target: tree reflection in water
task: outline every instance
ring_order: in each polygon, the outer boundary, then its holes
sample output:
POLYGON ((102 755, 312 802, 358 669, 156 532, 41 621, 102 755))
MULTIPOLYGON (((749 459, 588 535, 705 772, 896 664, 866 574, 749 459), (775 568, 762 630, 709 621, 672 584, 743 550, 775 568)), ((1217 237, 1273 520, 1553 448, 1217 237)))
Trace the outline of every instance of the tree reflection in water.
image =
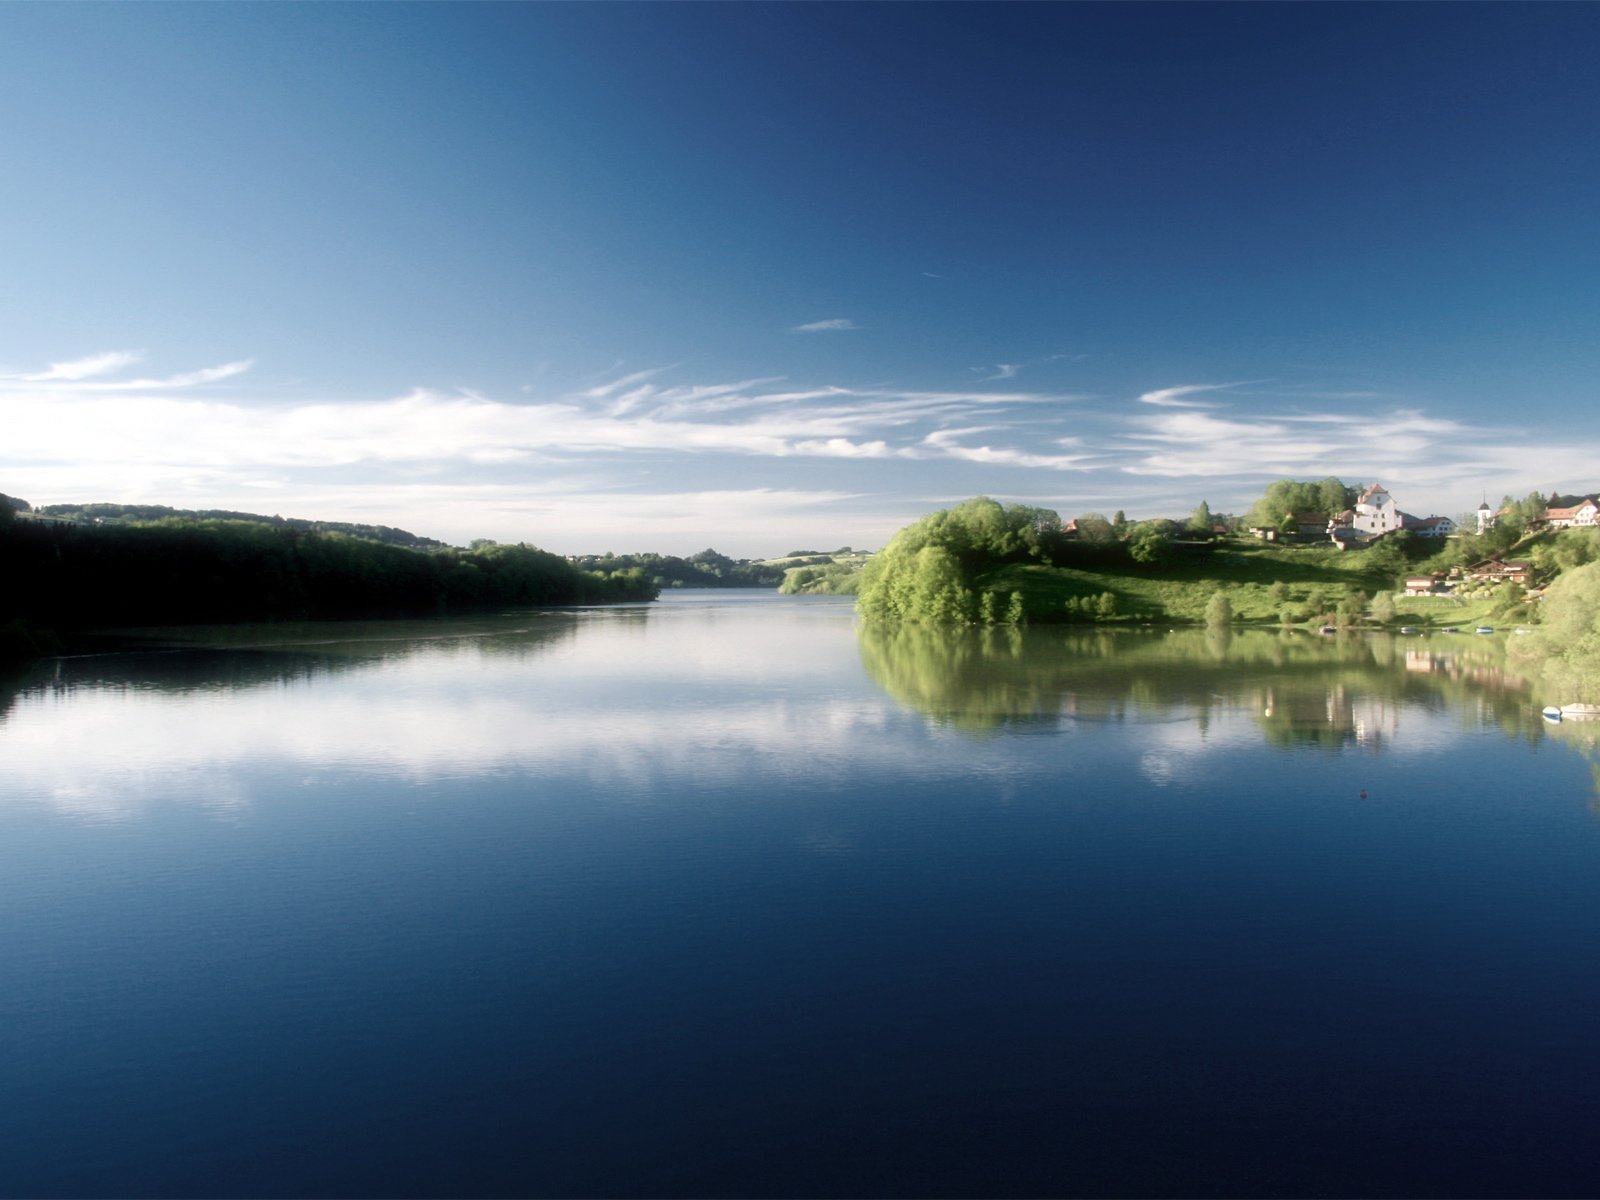
POLYGON ((1451 714, 1471 729, 1493 728, 1531 744, 1550 738, 1595 759, 1600 722, 1547 724, 1539 710, 1568 685, 1546 677, 1541 662, 1508 658, 1506 638, 1465 634, 1422 637, 1348 633, 1323 637, 1252 630, 1109 631, 1065 628, 997 629, 868 622, 859 632, 863 664, 872 678, 899 702, 937 721, 980 736, 1005 727, 1102 720, 1195 720, 1204 729, 1223 712, 1247 712, 1268 743, 1286 747, 1321 746, 1334 753, 1351 746, 1378 753, 1399 735, 1401 714, 1409 708, 1451 714))

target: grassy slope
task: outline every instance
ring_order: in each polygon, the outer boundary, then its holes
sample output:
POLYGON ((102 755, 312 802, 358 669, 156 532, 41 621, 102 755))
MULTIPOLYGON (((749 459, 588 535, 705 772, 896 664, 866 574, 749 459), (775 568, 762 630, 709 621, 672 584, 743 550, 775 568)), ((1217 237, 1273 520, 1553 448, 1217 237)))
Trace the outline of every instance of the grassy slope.
MULTIPOLYGON (((1207 602, 1219 588, 1226 591, 1238 621, 1278 624, 1282 605, 1304 606, 1315 590, 1323 591, 1329 612, 1346 594, 1391 590, 1391 580, 1367 572, 1364 551, 1340 551, 1328 545, 1281 547, 1243 540, 1229 540, 1204 560, 1161 567, 1114 569, 1079 569, 1009 564, 986 574, 978 581, 983 590, 1022 591, 1032 619, 1049 619, 1050 614, 1061 612, 1068 597, 1096 596, 1108 590, 1117 595, 1119 611, 1133 616, 1161 614, 1178 621, 1202 621, 1207 602), (1271 595, 1271 585, 1279 580, 1286 585, 1288 597, 1281 603, 1271 595)), ((1396 596, 1396 605, 1403 618, 1418 624, 1469 625, 1494 605, 1492 601, 1470 602, 1463 608, 1443 599, 1410 600, 1396 596)))
POLYGON ((859 592, 861 569, 873 555, 865 552, 858 552, 848 555, 829 554, 808 557, 768 560, 764 565, 783 567, 786 577, 779 587, 779 591, 786 594, 816 594, 853 595, 859 592))

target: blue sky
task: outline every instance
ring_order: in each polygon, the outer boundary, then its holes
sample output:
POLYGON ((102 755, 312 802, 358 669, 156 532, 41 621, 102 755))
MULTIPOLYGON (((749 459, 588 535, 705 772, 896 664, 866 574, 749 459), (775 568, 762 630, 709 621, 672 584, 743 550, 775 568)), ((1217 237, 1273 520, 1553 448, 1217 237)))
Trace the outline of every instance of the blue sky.
POLYGON ((0 279, 0 490, 38 502, 120 500, 392 523, 444 538, 526 539, 556 550, 774 553, 812 543, 876 546, 915 515, 980 492, 1079 513, 1184 514, 1200 499, 1234 511, 1282 474, 1385 482, 1409 511, 1455 513, 1505 492, 1600 487, 1594 400, 1600 376, 1599 8, 1592 5, 509 4, 0 6, 0 279))

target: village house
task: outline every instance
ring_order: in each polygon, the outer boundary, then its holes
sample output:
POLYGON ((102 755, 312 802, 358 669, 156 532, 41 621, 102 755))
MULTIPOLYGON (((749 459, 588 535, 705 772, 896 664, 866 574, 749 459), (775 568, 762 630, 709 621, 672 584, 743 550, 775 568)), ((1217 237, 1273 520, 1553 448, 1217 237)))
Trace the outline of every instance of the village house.
POLYGON ((1571 506, 1547 508, 1545 518, 1547 525, 1555 527, 1592 527, 1600 524, 1600 500, 1595 497, 1588 497, 1571 506))
POLYGON ((1416 518, 1402 512, 1403 528, 1414 533, 1419 537, 1440 538, 1447 537, 1454 533, 1457 527, 1452 519, 1442 516, 1431 516, 1427 518, 1416 518))
POLYGON ((1465 569, 1466 577, 1475 581, 1492 583, 1513 582, 1524 584, 1531 583, 1533 576, 1533 566, 1531 562, 1523 560, 1513 561, 1503 561, 1496 557, 1491 557, 1465 569))
POLYGON ((1415 574, 1406 576, 1404 582, 1405 596, 1412 597, 1435 595, 1449 595, 1450 588, 1443 573, 1415 574))

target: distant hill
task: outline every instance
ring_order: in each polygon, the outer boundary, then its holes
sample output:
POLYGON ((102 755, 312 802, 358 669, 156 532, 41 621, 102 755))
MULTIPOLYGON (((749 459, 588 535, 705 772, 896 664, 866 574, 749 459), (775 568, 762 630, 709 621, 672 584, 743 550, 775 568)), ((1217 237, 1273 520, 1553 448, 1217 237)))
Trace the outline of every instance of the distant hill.
POLYGON ((195 520, 224 520, 243 521, 308 532, 335 532, 387 544, 417 549, 439 549, 447 547, 447 543, 388 526, 291 518, 225 510, 184 510, 162 505, 131 505, 107 503, 47 505, 32 510, 42 516, 92 523, 152 522, 172 518, 195 520))

